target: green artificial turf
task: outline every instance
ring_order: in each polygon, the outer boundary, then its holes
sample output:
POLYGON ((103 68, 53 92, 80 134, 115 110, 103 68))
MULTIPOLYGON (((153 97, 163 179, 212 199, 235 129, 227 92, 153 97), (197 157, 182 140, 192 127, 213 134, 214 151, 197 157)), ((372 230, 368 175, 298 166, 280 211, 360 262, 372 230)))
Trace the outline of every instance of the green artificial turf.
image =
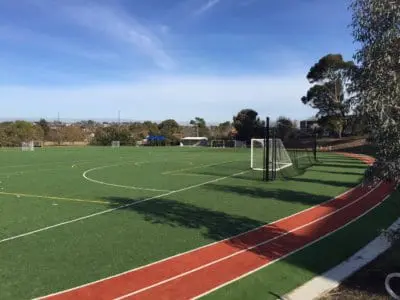
MULTIPOLYGON (((0 149, 0 299, 24 299, 40 296, 86 283, 121 272, 246 231, 294 213, 327 200, 355 186, 361 179, 366 166, 356 160, 332 154, 319 154, 319 161, 314 163, 308 155, 291 155, 295 165, 280 172, 277 181, 270 183, 261 182, 262 173, 249 170, 250 151, 246 149, 239 150, 225 149, 148 148, 123 147, 119 149, 89 147, 85 148, 72 148, 42 149, 32 152, 0 149), (24 234, 107 210, 108 212, 31 234, 24 234), (134 204, 123 209, 111 210, 127 204, 134 204), (82 177, 84 173, 97 184, 82 177), (131 187, 150 189, 140 190, 131 187), (137 204, 132 203, 148 200, 137 204)), ((287 284, 279 283, 278 292, 297 283, 298 276, 287 284)), ((282 262, 273 266, 284 271, 289 265, 282 262)), ((298 264, 299 272, 305 278, 302 267, 298 264)), ((268 281, 268 276, 262 279, 268 281)))
POLYGON ((400 216, 400 208, 399 204, 400 194, 400 190, 394 194, 380 206, 365 216, 344 228, 320 241, 300 251, 295 253, 283 260, 279 261, 240 280, 232 283, 204 297, 206 299, 278 299, 290 291, 339 264, 355 253, 392 224, 400 216))

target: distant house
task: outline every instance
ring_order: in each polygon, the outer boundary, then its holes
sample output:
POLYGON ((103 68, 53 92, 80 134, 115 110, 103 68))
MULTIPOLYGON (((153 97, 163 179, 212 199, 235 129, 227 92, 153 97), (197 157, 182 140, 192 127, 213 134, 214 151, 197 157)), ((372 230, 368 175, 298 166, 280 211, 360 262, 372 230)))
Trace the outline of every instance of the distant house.
MULTIPOLYGON (((308 118, 310 119, 300 121, 300 131, 310 133, 315 132, 315 129, 320 129, 320 133, 324 136, 334 136, 335 134, 332 130, 332 129, 325 127, 321 127, 319 124, 319 120, 316 118, 308 118)), ((343 135, 348 136, 356 135, 357 133, 357 126, 360 123, 359 116, 355 115, 350 115, 345 117, 345 121, 343 131, 343 135)))
POLYGON ((300 130, 306 132, 312 132, 317 128, 319 127, 318 120, 317 118, 308 118, 310 119, 300 121, 300 130))

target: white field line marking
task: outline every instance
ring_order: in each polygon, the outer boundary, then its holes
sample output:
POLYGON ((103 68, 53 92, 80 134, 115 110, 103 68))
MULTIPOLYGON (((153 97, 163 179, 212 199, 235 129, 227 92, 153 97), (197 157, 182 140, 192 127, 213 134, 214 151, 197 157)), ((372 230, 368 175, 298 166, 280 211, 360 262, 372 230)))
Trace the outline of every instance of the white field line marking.
POLYGON ((196 166, 194 167, 186 168, 175 170, 167 171, 162 173, 162 175, 173 174, 173 173, 177 173, 190 170, 198 169, 203 168, 220 165, 226 164, 234 162, 238 162, 236 160, 232 160, 230 161, 226 161, 218 163, 209 164, 196 166))
POLYGON ((317 207, 325 205, 333 201, 350 193, 360 186, 360 184, 355 187, 333 198, 304 210, 277 220, 271 223, 254 228, 249 230, 215 242, 193 249, 183 252, 177 254, 154 262, 149 264, 145 265, 126 271, 113 275, 91 282, 72 288, 54 293, 40 298, 41 299, 48 297, 53 296, 64 293, 74 290, 82 288, 90 285, 104 281, 117 277, 149 267, 175 258, 180 256, 194 252, 202 249, 210 247, 216 244, 225 242, 231 239, 239 237, 258 230, 266 226, 270 226, 301 214, 317 207))
POLYGON ((290 252, 283 256, 264 265, 251 271, 244 274, 236 278, 218 286, 204 293, 192 298, 192 300, 196 300, 226 286, 231 284, 252 274, 257 272, 262 269, 286 258, 291 255, 296 253, 320 241, 343 229, 361 218, 366 215, 387 200, 391 195, 387 195, 383 200, 372 207, 359 216, 350 221, 344 225, 329 233, 324 235, 317 239, 291 252, 290 252))
POLYGON ((53 196, 39 195, 26 194, 22 193, 0 192, 0 195, 9 196, 18 196, 28 198, 36 198, 43 199, 56 200, 74 202, 83 202, 90 203, 107 204, 111 204, 111 202, 98 200, 90 200, 86 199, 70 198, 53 196))
POLYGON ((176 190, 154 196, 141 200, 131 203, 114 208, 109 209, 77 218, 49 226, 14 236, 0 240, 0 244, 9 241, 14 240, 48 230, 77 222, 108 213, 118 210, 126 208, 145 202, 157 199, 196 188, 212 183, 221 181, 230 178, 241 175, 250 171, 241 171, 243 172, 236 173, 229 176, 222 177, 195 185, 189 186, 176 190))
MULTIPOLYGON (((294 164, 290 163, 286 163, 288 164, 284 164, 280 167, 276 169, 277 172, 289 167, 290 167, 294 164)), ((262 171, 265 169, 261 168, 253 168, 253 170, 258 171, 262 171)), ((271 171, 272 171, 272 167, 271 169, 268 170, 271 171)))
POLYGON ((141 293, 145 291, 164 284, 174 280, 185 276, 206 268, 213 265, 221 262, 236 256, 248 251, 264 245, 281 238, 294 232, 301 229, 327 218, 351 206, 360 201, 379 187, 379 185, 366 193, 350 203, 332 212, 317 219, 297 227, 289 231, 270 239, 264 241, 255 245, 251 246, 226 256, 191 270, 169 278, 152 285, 146 287, 133 292, 114 299, 115 300, 121 300, 134 295, 141 293))
MULTIPOLYGON (((236 238, 258 230, 264 227, 269 226, 296 216, 316 208, 317 207, 325 205, 352 192, 356 189, 362 185, 358 183, 358 185, 350 189, 335 197, 325 201, 321 203, 310 207, 306 209, 293 214, 282 218, 270 223, 263 225, 257 227, 241 233, 226 238, 215 242, 211 243, 183 252, 174 255, 148 264, 113 275, 94 281, 72 288, 60 291, 37 299, 40 299, 65 293, 74 290, 82 288, 90 285, 104 281, 127 274, 132 272, 152 266, 172 259, 182 255, 188 254, 214 245, 220 243, 227 241, 230 239, 236 238)), ((229 177, 234 177, 233 175, 229 177)), ((250 171, 246 171, 245 173, 250 171)))
MULTIPOLYGON (((135 190, 139 190, 157 192, 171 192, 171 190, 159 189, 148 188, 132 186, 122 185, 110 183, 98 180, 93 179, 89 177, 88 178, 88 174, 94 171, 112 167, 119 166, 127 164, 127 162, 116 164, 93 168, 85 171, 82 175, 85 179, 93 183, 109 186, 127 189, 135 190)), ((141 164, 147 163, 149 162, 138 162, 134 164, 137 166, 141 164)))
POLYGON ((198 177, 213 177, 211 176, 217 177, 216 175, 212 175, 200 174, 184 173, 173 173, 168 175, 173 176, 181 176, 198 177))
MULTIPOLYGON (((84 164, 96 163, 98 161, 73 161, 75 162, 55 163, 55 164, 60 166, 56 168, 52 168, 42 169, 40 168, 36 170, 32 170, 14 171, 12 173, 6 172, 8 173, 0 173, 1 177, 18 175, 22 175, 30 173, 42 172, 47 171, 53 171, 60 170, 66 168, 71 168, 70 164, 75 165, 78 167, 84 164), (66 164, 66 166, 61 166, 62 164, 66 164)), ((122 165, 126 163, 132 162, 134 161, 126 161, 126 162, 120 164, 122 165)), ((45 164, 39 164, 37 165, 29 165, 32 166, 40 166, 45 164)), ((114 163, 117 161, 113 161, 109 163, 114 163)))

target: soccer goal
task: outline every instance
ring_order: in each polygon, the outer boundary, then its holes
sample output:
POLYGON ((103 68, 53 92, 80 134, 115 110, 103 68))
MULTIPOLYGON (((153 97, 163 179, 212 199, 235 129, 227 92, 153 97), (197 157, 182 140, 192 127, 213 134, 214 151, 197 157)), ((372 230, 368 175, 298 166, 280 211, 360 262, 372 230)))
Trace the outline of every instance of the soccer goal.
POLYGON ((208 138, 204 137, 186 137, 181 139, 180 144, 181 147, 203 147, 208 146, 208 138))
POLYGON ((112 148, 119 148, 120 146, 120 141, 112 141, 112 146, 111 144, 112 148))
POLYGON ((278 171, 286 168, 292 166, 292 162, 288 153, 280 139, 269 139, 269 145, 264 145, 264 140, 265 139, 251 139, 251 168, 254 170, 262 171, 265 169, 264 162, 264 158, 266 154, 265 147, 263 146, 269 146, 269 155, 267 163, 269 170, 273 170, 278 171))
POLYGON ((223 140, 212 140, 210 144, 210 147, 213 148, 225 148, 225 141, 223 140))
POLYGON ((22 142, 21 145, 21 150, 24 151, 34 151, 35 147, 34 146, 34 142, 32 141, 28 142, 22 142))
POLYGON ((225 148, 246 148, 246 142, 242 141, 234 140, 228 140, 224 141, 224 144, 225 148))

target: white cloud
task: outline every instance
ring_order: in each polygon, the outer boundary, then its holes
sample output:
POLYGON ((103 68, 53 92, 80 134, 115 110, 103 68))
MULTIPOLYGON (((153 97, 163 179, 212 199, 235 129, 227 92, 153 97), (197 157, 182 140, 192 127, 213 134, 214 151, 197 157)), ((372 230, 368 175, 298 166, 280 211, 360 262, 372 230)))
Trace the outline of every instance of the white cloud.
POLYGON ((209 0, 201 6, 198 10, 196 10, 194 14, 196 15, 200 15, 208 11, 214 7, 218 4, 219 4, 221 0, 209 0))
POLYGON ((63 7, 66 16, 77 25, 82 26, 92 31, 101 33, 117 41, 130 45, 133 49, 138 51, 152 59, 156 65, 167 70, 173 68, 176 64, 175 62, 166 51, 162 41, 148 28, 136 20, 131 16, 113 7, 103 6, 99 4, 84 4, 82 5, 72 5, 63 7))
POLYGON ((161 77, 149 78, 140 82, 130 82, 122 84, 105 84, 97 86, 59 88, 51 87, 47 88, 14 86, 0 87, 1 98, 12 100, 0 113, 0 117, 52 117, 59 111, 64 116, 71 118, 102 118, 115 116, 115 111, 122 110, 124 118, 140 120, 147 119, 159 120, 167 118, 174 118, 180 121, 185 121, 195 116, 201 116, 210 121, 221 121, 229 119, 242 108, 252 108, 258 111, 262 117, 269 115, 273 118, 283 115, 294 118, 304 118, 313 115, 313 111, 302 104, 300 99, 309 86, 302 74, 277 77, 259 76, 231 77, 201 77, 197 76, 161 77))
POLYGON ((28 44, 32 46, 46 49, 50 49, 59 53, 61 53, 81 57, 93 60, 106 61, 113 60, 119 57, 118 55, 112 52, 102 51, 100 50, 79 45, 70 39, 51 36, 43 33, 37 32, 27 28, 21 28, 19 27, 2 25, 0 28, 0 40, 7 40, 15 43, 28 44))

